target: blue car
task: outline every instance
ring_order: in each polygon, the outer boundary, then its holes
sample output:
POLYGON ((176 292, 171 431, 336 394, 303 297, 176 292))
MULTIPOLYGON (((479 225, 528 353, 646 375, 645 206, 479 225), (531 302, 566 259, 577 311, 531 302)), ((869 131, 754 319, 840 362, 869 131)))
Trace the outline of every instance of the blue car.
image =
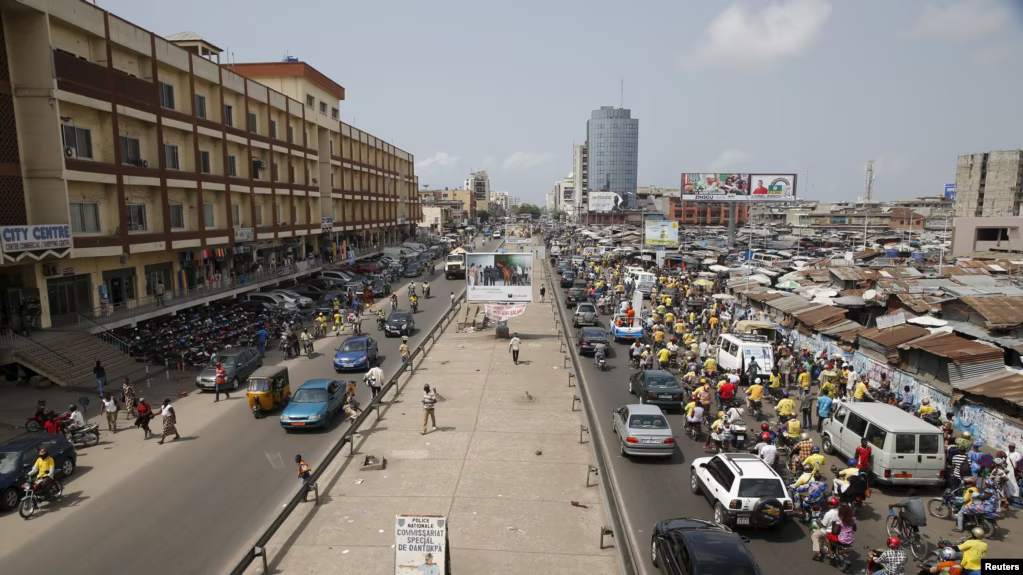
POLYGON ((60 435, 36 433, 0 445, 0 510, 10 510, 17 506, 22 496, 21 481, 34 465, 40 448, 46 448, 53 459, 58 470, 56 474, 58 479, 63 479, 71 475, 76 467, 77 456, 73 445, 60 435))
POLYGON ((335 371, 339 373, 346 370, 365 370, 371 368, 378 358, 378 344, 371 336, 360 335, 347 338, 336 350, 333 364, 335 371))
POLYGON ((304 383, 293 396, 283 411, 280 417, 280 422, 283 428, 288 431, 298 428, 310 428, 323 426, 327 424, 333 415, 343 407, 345 396, 344 391, 345 385, 340 381, 328 379, 313 379, 304 383))

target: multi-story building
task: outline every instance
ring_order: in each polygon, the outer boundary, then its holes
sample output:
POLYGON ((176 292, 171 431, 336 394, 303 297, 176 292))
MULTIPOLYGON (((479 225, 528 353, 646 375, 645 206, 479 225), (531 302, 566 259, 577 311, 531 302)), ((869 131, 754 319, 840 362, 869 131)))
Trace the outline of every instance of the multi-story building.
POLYGON ((345 89, 303 61, 219 65, 219 48, 191 33, 165 39, 85 2, 38 2, 7 0, 0 11, 0 217, 5 242, 0 278, 5 290, 39 291, 43 327, 109 307, 141 305, 161 282, 168 296, 204 289, 225 278, 245 275, 257 267, 270 268, 411 235, 421 216, 411 154, 340 121, 345 89))
POLYGON ((563 211, 570 217, 579 214, 578 205, 576 201, 576 193, 574 173, 570 172, 566 178, 556 181, 552 192, 555 202, 555 209, 563 211))
POLYGON ((631 118, 631 112, 627 109, 604 106, 593 111, 587 125, 586 151, 588 155, 588 185, 586 189, 593 191, 605 190, 614 192, 622 197, 624 207, 636 208, 637 204, 636 196, 638 161, 638 119, 631 118))
POLYGON ((475 222, 477 217, 478 206, 475 195, 471 190, 463 189, 451 190, 446 188, 443 190, 434 191, 436 201, 452 200, 462 202, 462 209, 466 214, 467 221, 475 222))
POLYGON ((473 191, 476 201, 490 201, 491 195, 489 177, 486 171, 477 171, 472 173, 465 181, 464 186, 465 189, 473 191))
POLYGON ((509 196, 508 192, 500 191, 492 192, 491 199, 491 205, 492 205, 506 211, 508 208, 508 200, 509 196))
POLYGON ((589 189, 589 159, 587 145, 573 145, 573 169, 569 176, 572 190, 577 191, 574 195, 573 200, 573 205, 574 209, 569 213, 579 214, 588 210, 589 189))
POLYGON ((1004 217, 1021 215, 1020 208, 1023 201, 1023 150, 1009 150, 965 155, 959 156, 956 171, 955 215, 969 217, 994 216, 1004 217))
POLYGON ((736 209, 736 222, 738 226, 746 225, 749 209, 749 202, 686 201, 676 197, 668 197, 668 204, 669 218, 689 226, 729 226, 730 209, 736 209))
POLYGON ((555 199, 555 194, 552 192, 545 195, 545 209, 549 212, 556 210, 555 199))

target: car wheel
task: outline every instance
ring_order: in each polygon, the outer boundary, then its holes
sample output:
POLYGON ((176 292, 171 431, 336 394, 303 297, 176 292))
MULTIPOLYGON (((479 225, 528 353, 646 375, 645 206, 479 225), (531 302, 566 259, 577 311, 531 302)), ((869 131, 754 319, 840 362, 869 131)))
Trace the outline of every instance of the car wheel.
POLYGON ((727 525, 727 515, 723 507, 720 503, 716 503, 714 509, 714 522, 723 525, 727 525))
POLYGON ((232 379, 231 385, 231 389, 232 391, 236 391, 239 387, 240 384, 237 376, 232 379))
POLYGON ((628 458, 628 455, 625 449, 624 445, 625 444, 620 442, 620 455, 624 458, 628 458))
POLYGON ((833 444, 831 440, 830 436, 824 436, 822 439, 822 449, 826 454, 830 455, 834 455, 835 452, 833 444))
POLYGON ((75 469, 75 463, 72 459, 68 458, 64 462, 61 466, 62 477, 67 477, 71 476, 75 469))
POLYGON ((691 490, 693 493, 698 495, 701 494, 701 489, 699 480, 696 473, 694 468, 691 472, 691 480, 690 482, 691 486, 691 490))
POLYGON ((652 564, 655 568, 659 567, 658 560, 656 540, 652 538, 651 543, 651 556, 650 554, 652 564))
POLYGON ((11 487, 5 490, 0 498, 0 509, 7 510, 14 509, 20 500, 20 495, 16 488, 11 487))

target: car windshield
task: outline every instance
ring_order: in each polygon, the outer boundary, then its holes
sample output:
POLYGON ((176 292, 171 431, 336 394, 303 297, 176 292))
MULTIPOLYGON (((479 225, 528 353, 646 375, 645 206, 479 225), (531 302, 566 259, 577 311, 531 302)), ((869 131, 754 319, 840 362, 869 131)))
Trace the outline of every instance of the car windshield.
POLYGON ((586 294, 586 290, 582 288, 574 288, 570 290, 570 296, 576 297, 585 296, 586 294))
POLYGON ((404 313, 392 313, 390 317, 390 321, 397 322, 406 322, 408 318, 408 314, 404 313))
POLYGON ((248 391, 259 392, 264 392, 270 390, 270 380, 266 379, 249 379, 248 391))
POLYGON ((595 312, 595 307, 591 304, 582 304, 578 306, 577 311, 580 312, 587 312, 591 313, 595 312))
POLYGON ((738 492, 738 497, 751 498, 777 498, 786 496, 780 480, 772 478, 745 478, 740 480, 738 492))
POLYGON ((318 388, 304 388, 297 391, 291 401, 295 403, 319 403, 326 402, 327 398, 327 393, 326 389, 318 388))
POLYGON ((367 347, 367 344, 365 340, 357 340, 353 341, 345 341, 338 350, 342 352, 346 352, 365 351, 367 347))
POLYGON ((236 356, 231 356, 219 354, 212 357, 212 364, 215 366, 217 362, 222 362, 226 367, 230 367, 236 365, 236 356))
POLYGON ((601 330, 583 330, 583 339, 588 340, 605 340, 606 338, 604 332, 601 330))
POLYGON ((19 460, 19 453, 15 452, 0 452, 0 475, 10 473, 16 470, 19 460))
POLYGON ((668 425, 665 419, 662 415, 654 414, 646 414, 642 415, 633 415, 629 418, 628 427, 632 429, 667 429, 668 425))
POLYGON ((678 386, 673 376, 669 374, 664 374, 657 372, 655 373, 647 372, 646 379, 647 387, 652 388, 677 388, 678 386))

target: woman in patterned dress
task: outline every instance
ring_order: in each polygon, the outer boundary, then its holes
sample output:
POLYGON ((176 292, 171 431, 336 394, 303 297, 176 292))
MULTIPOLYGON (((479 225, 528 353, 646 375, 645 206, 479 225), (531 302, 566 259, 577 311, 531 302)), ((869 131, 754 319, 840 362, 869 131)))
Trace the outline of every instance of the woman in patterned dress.
POLYGON ((174 434, 174 440, 181 439, 176 428, 176 412, 171 404, 171 400, 169 398, 164 400, 161 409, 161 414, 163 418, 163 431, 161 439, 158 443, 163 444, 168 435, 174 434))
POLYGON ((129 377, 125 376, 122 385, 122 392, 124 408, 126 412, 126 418, 131 419, 136 416, 135 409, 136 405, 135 398, 135 387, 130 381, 129 377))

